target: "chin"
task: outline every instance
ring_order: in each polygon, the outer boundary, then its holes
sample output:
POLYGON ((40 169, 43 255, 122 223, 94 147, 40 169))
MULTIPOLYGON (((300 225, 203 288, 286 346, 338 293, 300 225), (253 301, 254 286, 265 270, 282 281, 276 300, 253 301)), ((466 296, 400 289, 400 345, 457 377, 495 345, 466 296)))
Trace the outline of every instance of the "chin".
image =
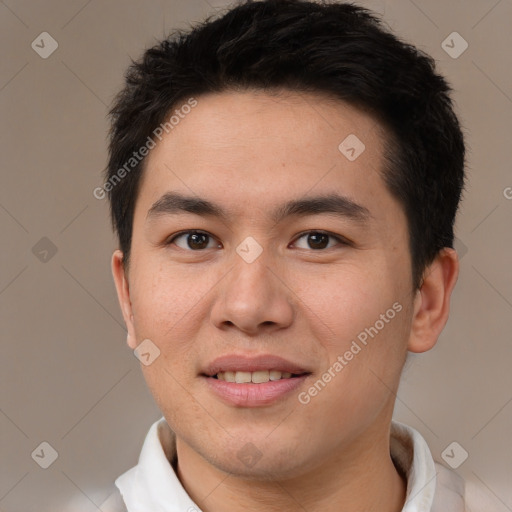
POLYGON ((217 446, 212 457, 203 452, 203 456, 211 464, 220 470, 236 477, 258 481, 286 480, 304 473, 305 462, 304 457, 299 457, 299 451, 297 446, 292 446, 289 440, 287 446, 279 438, 258 442, 258 440, 251 441, 247 436, 245 441, 238 440, 235 444, 232 437, 225 446, 217 446))
POLYGON ((267 457, 263 456, 251 466, 237 460, 235 455, 234 459, 230 457, 229 460, 219 460, 215 461, 215 465, 221 470, 235 477, 250 480, 263 482, 274 481, 282 481, 299 476, 304 473, 304 464, 299 464, 295 458, 292 465, 291 460, 284 461, 275 459, 275 456, 267 457))

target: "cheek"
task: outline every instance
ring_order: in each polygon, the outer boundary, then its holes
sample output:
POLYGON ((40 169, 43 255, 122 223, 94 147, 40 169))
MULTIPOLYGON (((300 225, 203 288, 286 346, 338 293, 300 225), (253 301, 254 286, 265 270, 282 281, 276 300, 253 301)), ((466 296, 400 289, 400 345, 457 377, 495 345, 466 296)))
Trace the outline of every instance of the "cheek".
POLYGON ((309 279, 303 283, 300 293, 300 301, 303 305, 302 309, 314 337, 322 346, 325 356, 319 377, 322 381, 316 388, 328 389, 319 401, 333 401, 340 406, 339 410, 366 408, 372 404, 366 402, 381 403, 389 397, 390 389, 394 389, 399 379, 406 352, 410 315, 408 304, 403 304, 403 295, 393 279, 384 273, 376 274, 361 272, 354 268, 350 271, 346 269, 339 273, 333 273, 330 279, 309 279))
MULTIPOLYGON (((191 369, 195 368, 199 359, 198 346, 193 342, 199 337, 198 333, 207 318, 205 307, 209 291, 214 285, 205 273, 196 270, 192 276, 190 272, 178 272, 167 264, 155 261, 139 267, 137 276, 130 288, 136 336, 139 343, 145 339, 149 339, 160 349, 160 355, 151 366, 142 366, 148 384, 157 396, 160 389, 165 389, 170 396, 180 397, 183 393, 182 387, 190 378, 191 369)), ((159 402, 158 395, 155 400, 159 402)))
POLYGON ((202 300, 211 286, 203 273, 198 271, 194 273, 179 271, 164 262, 156 260, 139 265, 137 276, 130 288, 132 306, 139 330, 153 332, 160 336, 175 330, 179 331, 190 325, 190 321, 201 307, 202 300))
POLYGON ((329 363, 322 368, 311 382, 301 399, 306 417, 313 419, 325 415, 325 411, 329 411, 329 420, 323 424, 324 435, 336 437, 342 430, 348 435, 370 425, 394 399, 397 389, 406 353, 404 317, 399 316, 403 311, 399 313, 384 326, 374 320, 371 324, 361 320, 362 315, 373 319, 373 310, 369 310, 357 316, 357 320, 369 326, 364 328, 355 336, 350 336, 342 324, 337 331, 343 333, 327 349, 329 363))
POLYGON ((201 412, 189 393, 191 376, 199 358, 198 347, 193 343, 204 320, 204 302, 211 285, 203 274, 201 278, 190 276, 180 272, 175 272, 169 265, 149 262, 145 267, 152 271, 144 272, 140 271, 133 287, 133 304, 135 327, 138 340, 149 338, 160 349, 160 354, 150 366, 141 366, 147 384, 153 395, 155 402, 171 424, 179 425, 181 416, 186 412, 186 416, 200 416, 201 412))
MULTIPOLYGON (((384 272, 376 270, 364 270, 354 264, 332 269, 328 276, 322 275, 304 274, 296 288, 300 306, 303 314, 308 317, 308 321, 317 331, 317 339, 324 341, 326 347, 330 350, 342 350, 354 339, 377 322, 380 332, 381 322, 380 318, 384 313, 387 327, 398 314, 392 309, 392 305, 400 299, 401 294, 393 279, 384 272), (385 312, 391 309, 387 316, 385 312)), ((379 269, 378 263, 374 262, 366 266, 371 269, 379 269)))

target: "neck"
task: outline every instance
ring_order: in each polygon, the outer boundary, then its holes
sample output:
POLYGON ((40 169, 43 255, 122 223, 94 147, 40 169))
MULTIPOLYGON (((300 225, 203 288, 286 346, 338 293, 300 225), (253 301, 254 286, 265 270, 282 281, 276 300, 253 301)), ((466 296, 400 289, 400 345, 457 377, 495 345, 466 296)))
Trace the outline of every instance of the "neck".
POLYGON ((400 512, 404 506, 406 484, 397 471, 390 457, 389 444, 389 429, 377 435, 374 428, 370 428, 351 443, 349 447, 334 449, 331 457, 297 477, 272 481, 250 480, 220 470, 206 461, 189 446, 177 439, 178 464, 177 474, 185 489, 204 512, 237 512, 242 509, 248 512, 294 510, 306 510, 310 512, 363 512, 369 510, 378 510, 382 512, 400 512))

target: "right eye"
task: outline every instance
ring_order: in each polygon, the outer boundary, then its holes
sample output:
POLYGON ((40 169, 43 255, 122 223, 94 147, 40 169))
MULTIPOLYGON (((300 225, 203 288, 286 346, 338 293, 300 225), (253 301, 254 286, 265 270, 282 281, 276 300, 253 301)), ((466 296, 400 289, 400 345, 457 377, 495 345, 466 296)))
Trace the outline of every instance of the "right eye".
POLYGON ((214 248, 221 248, 221 244, 208 233, 203 231, 195 230, 187 230, 172 236, 166 243, 166 245, 174 244, 180 248, 186 250, 197 251, 214 248))

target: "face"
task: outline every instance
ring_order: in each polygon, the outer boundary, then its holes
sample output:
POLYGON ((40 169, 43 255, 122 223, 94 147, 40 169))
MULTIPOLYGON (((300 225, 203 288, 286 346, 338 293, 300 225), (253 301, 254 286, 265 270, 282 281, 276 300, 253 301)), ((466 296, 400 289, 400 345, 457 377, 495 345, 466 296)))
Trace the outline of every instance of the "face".
MULTIPOLYGON (((386 432, 410 334, 413 303, 407 222, 402 208, 388 191, 382 178, 384 137, 379 125, 368 115, 345 104, 312 95, 227 92, 197 97, 197 104, 149 154, 135 209, 130 265, 124 286, 119 272, 116 281, 129 331, 129 344, 133 348, 148 338, 161 354, 142 370, 156 401, 179 441, 219 469, 255 478, 298 475, 353 447, 366 435, 386 432), (244 454, 260 458, 255 465, 248 464, 244 454)), ((119 266, 121 254, 113 255, 119 266)))

